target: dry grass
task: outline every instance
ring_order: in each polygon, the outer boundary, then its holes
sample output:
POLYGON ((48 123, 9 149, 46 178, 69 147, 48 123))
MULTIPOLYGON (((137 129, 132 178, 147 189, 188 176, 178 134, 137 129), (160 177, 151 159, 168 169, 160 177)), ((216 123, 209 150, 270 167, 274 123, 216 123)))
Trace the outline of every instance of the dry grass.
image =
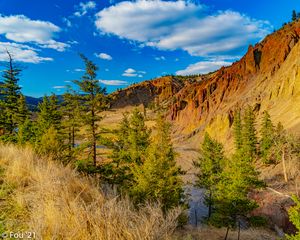
POLYGON ((1 192, 0 210, 4 219, 5 231, 35 231, 38 239, 108 239, 127 239, 170 239, 177 224, 176 219, 181 212, 180 208, 173 210, 165 218, 159 206, 148 205, 137 211, 133 208, 129 200, 108 196, 99 190, 100 188, 90 179, 81 176, 74 170, 68 167, 64 167, 55 162, 37 157, 30 148, 21 148, 10 145, 0 145, 0 168, 2 169, 0 186, 1 192))
MULTIPOLYGON (((221 229, 210 227, 204 226, 206 227, 195 228, 189 227, 177 232, 174 237, 174 239, 179 240, 223 240, 225 236, 226 232, 226 228, 219 228, 221 229)), ((268 230, 259 228, 255 229, 251 228, 246 230, 241 230, 240 237, 240 239, 245 240, 275 240, 279 239, 274 233, 268 230)), ((235 231, 230 230, 232 231, 229 231, 227 240, 234 240, 238 239, 238 233, 235 229, 235 231)))

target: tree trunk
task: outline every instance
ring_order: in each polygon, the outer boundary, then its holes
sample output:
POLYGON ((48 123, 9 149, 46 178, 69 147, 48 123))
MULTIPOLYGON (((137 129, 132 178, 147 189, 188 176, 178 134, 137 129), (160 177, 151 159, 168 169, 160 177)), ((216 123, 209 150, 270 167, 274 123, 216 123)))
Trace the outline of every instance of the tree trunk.
POLYGON ((93 108, 92 111, 92 151, 93 163, 96 168, 96 136, 95 121, 95 112, 93 108))
POLYGON ((228 235, 229 231, 229 227, 227 227, 226 234, 224 240, 227 240, 228 235))
POLYGON ((238 221, 238 240, 240 240, 240 221, 238 221))
POLYGON ((72 143, 71 141, 72 144, 72 148, 75 148, 75 129, 73 125, 72 130, 72 143))
POLYGON ((212 193, 210 189, 209 191, 209 204, 208 208, 209 206, 208 211, 208 219, 210 219, 212 211, 212 193))
POLYGON ((283 147, 282 154, 282 158, 283 172, 285 182, 288 182, 288 179, 286 169, 285 154, 285 150, 283 147))

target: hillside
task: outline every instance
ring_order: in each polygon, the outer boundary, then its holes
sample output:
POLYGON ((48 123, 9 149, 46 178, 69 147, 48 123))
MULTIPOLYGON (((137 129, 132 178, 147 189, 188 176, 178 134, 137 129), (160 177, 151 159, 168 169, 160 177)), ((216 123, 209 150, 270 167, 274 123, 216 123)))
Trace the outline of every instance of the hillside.
MULTIPOLYGON (((32 232, 34 239, 72 239, 129 240, 162 240, 172 239, 176 240, 191 239, 208 239, 215 240, 224 238, 225 228, 218 229, 207 227, 197 229, 190 226, 176 230, 177 219, 180 209, 174 209, 165 216, 159 206, 149 204, 136 210, 128 199, 123 199, 113 194, 108 186, 100 186, 93 180, 79 174, 76 170, 64 166, 47 158, 38 157, 31 149, 9 145, 0 145, 0 187, 1 233, 32 232)), ((241 235, 244 240, 275 239, 275 234, 268 230, 251 228, 247 230, 242 230, 241 235)), ((231 231, 228 239, 236 239, 237 231, 231 231)))
POLYGON ((299 39, 300 35, 300 22, 296 21, 271 34, 254 46, 249 46, 247 53, 238 61, 228 67, 224 67, 212 74, 192 79, 180 85, 174 77, 167 77, 141 83, 117 92, 113 94, 114 98, 119 99, 116 104, 111 105, 115 108, 122 107, 126 105, 136 105, 156 99, 164 101, 169 100, 168 117, 175 125, 175 133, 182 139, 189 140, 194 147, 198 142, 198 132, 208 131, 214 137, 218 137, 227 147, 231 145, 229 129, 233 121, 233 113, 235 109, 250 105, 256 110, 258 119, 264 110, 268 110, 275 122, 281 121, 285 127, 300 133, 300 109, 294 103, 300 100, 299 70, 300 60, 298 56, 300 49, 299 39))

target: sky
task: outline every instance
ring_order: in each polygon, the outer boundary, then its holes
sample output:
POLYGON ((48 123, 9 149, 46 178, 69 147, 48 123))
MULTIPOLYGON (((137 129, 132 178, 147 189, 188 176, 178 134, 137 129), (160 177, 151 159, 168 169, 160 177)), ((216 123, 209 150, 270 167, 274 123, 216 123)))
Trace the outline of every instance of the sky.
POLYGON ((206 0, 184 1, 141 0, 133 1, 99 0, 86 1, 66 0, 0 0, 0 71, 7 60, 7 50, 12 54, 15 61, 22 66, 23 71, 20 77, 20 84, 25 95, 40 97, 46 94, 61 94, 66 90, 65 85, 72 85, 72 80, 79 80, 84 72, 84 65, 79 56, 81 52, 99 67, 97 78, 102 86, 111 92, 134 83, 169 74, 180 75, 198 74, 210 72, 231 64, 245 54, 250 44, 254 44, 262 40, 268 34, 281 27, 284 22, 290 21, 292 9, 300 11, 299 0, 293 0, 206 0))

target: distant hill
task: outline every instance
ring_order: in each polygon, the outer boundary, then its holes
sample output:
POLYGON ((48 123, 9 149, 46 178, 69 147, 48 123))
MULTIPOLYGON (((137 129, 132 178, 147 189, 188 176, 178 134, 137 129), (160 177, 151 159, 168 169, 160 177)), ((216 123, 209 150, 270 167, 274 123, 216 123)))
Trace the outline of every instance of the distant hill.
POLYGON ((42 102, 43 98, 42 97, 38 98, 33 97, 29 96, 25 96, 26 100, 26 102, 28 106, 31 111, 36 111, 37 109, 38 104, 41 102, 42 102))

